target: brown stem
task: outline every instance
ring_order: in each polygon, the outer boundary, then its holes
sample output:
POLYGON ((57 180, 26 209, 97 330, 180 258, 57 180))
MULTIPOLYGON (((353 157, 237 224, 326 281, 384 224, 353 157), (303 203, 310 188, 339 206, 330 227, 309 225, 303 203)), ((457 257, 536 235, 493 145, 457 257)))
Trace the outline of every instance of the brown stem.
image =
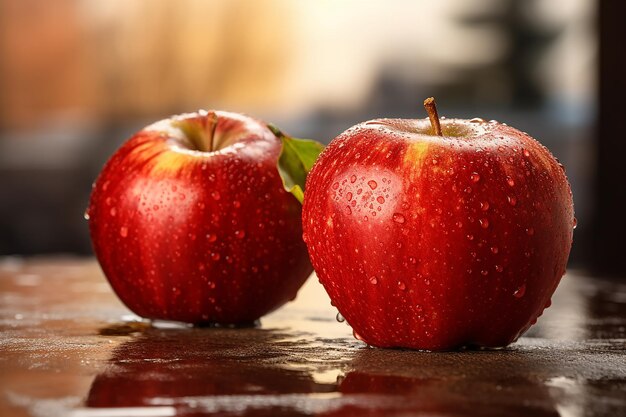
POLYGON ((432 96, 424 100, 424 106, 427 112, 433 129, 436 135, 443 136, 439 118, 436 106, 435 100, 432 96))
POLYGON ((206 117, 205 124, 205 133, 208 138, 208 151, 212 151, 215 150, 215 132, 218 122, 218 118, 217 114, 213 111, 209 111, 206 117))

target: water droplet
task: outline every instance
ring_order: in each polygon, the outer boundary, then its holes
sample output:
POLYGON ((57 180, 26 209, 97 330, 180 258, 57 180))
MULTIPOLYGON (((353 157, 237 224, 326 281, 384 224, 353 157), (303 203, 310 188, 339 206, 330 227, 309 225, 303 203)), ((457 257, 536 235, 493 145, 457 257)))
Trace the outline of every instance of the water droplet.
POLYGON ((126 237, 128 236, 128 228, 126 226, 122 226, 120 229, 120 236, 125 238, 126 237))
POLYGON ((212 191, 211 194, 210 194, 213 199, 217 201, 218 199, 219 201, 221 197, 219 192, 217 191, 212 191))
POLYGON ((383 204, 385 201, 384 197, 380 196, 378 197, 376 198, 378 199, 376 199, 379 204, 383 204))
POLYGON ((479 220, 480 226, 484 229, 488 228, 489 227, 489 223, 488 219, 484 218, 483 218, 479 220))
POLYGON ((473 123, 485 123, 485 120, 481 118, 475 117, 477 118, 473 118, 468 122, 473 123))
POLYGON ((511 177, 507 177, 507 184, 512 187, 515 186, 515 182, 511 177))
POLYGON ((210 242, 214 242, 218 239, 217 238, 216 234, 215 234, 209 233, 211 234, 207 234, 206 237, 209 243, 210 242))
POLYGON ((526 284, 523 284, 523 285, 516 289, 513 294, 516 298, 521 298, 525 295, 526 289, 526 284))
POLYGON ((363 191, 362 188, 358 188, 360 189, 357 189, 357 195, 360 195, 362 192, 363 191))
POLYGON ((467 236, 466 234, 466 238, 471 241, 474 240, 474 236, 472 234, 468 234, 467 236))
POLYGON ((357 179, 356 175, 352 175, 350 178, 350 182, 353 183, 355 183, 357 179))
POLYGON ((86 209, 84 213, 84 216, 83 216, 85 220, 89 220, 90 218, 89 209, 86 209))
POLYGON ((344 211, 346 215, 351 215, 352 213, 351 207, 349 205, 347 206, 346 206, 344 211))
POLYGON ((468 194, 472 192, 472 188, 470 187, 466 187, 464 190, 464 192, 468 194))
POLYGON ((480 202, 480 207, 482 211, 486 211, 488 210, 490 206, 488 201, 483 201, 485 202, 480 202))
POLYGON ((432 162, 433 165, 437 165, 438 164, 438 160, 433 158, 431 162, 432 162))
POLYGON ((480 175, 476 172, 472 172, 470 175, 470 180, 475 183, 478 183, 476 182, 480 181, 480 175))
POLYGON ((406 286, 404 282, 400 281, 398 283, 398 288, 403 291, 406 290, 406 286))
POLYGON ((394 213, 392 216, 392 220, 397 223, 402 224, 405 222, 405 217, 400 213, 394 213))
POLYGON ((516 206, 517 202, 517 200, 515 196, 507 196, 507 200, 510 205, 512 206, 516 206))
POLYGON ((353 329, 353 334, 354 338, 355 338, 360 341, 367 343, 368 342, 365 342, 364 338, 355 331, 353 329))
POLYGON ((530 156, 530 152, 528 150, 524 149, 523 151, 523 155, 526 157, 529 157, 530 156))
POLYGON ((417 263, 417 259, 413 257, 409 257, 409 261, 411 264, 415 264, 417 263))
POLYGON ((211 255, 210 255, 212 260, 217 261, 220 259, 220 254, 218 253, 211 253, 211 255))
POLYGON ((240 208, 241 206, 241 205, 240 201, 236 200, 234 200, 233 203, 234 208, 240 208))
POLYGON ((526 234, 530 236, 534 235, 535 231, 534 232, 534 228, 531 227, 526 229, 526 234))
POLYGON ((573 219, 573 229, 576 229, 577 227, 577 219, 575 216, 573 219))
POLYGON ((336 182, 332 185, 332 189, 334 190, 337 190, 339 186, 339 184, 340 183, 336 182))
POLYGON ((378 281, 376 276, 373 276, 369 278, 369 282, 374 285, 375 285, 379 282, 378 281))
POLYGON ((497 254, 499 252, 499 248, 495 246, 492 246, 490 249, 493 254, 497 254))
POLYGON ((348 192, 346 195, 346 197, 348 201, 352 200, 353 195, 352 192, 348 192))
POLYGON ((116 216, 117 211, 115 207, 114 207, 110 209, 110 215, 114 217, 116 216))
POLYGON ((462 222, 458 221, 457 223, 456 221, 456 225, 458 228, 462 228, 463 224, 462 222))
POLYGON ((336 321, 341 323, 345 322, 345 318, 341 315, 342 314, 338 312, 336 316, 336 321))
POLYGON ((489 272, 486 270, 481 270, 481 275, 486 276, 487 276, 489 272))
POLYGON ((495 265, 495 270, 500 273, 503 272, 503 267, 500 265, 495 265))
POLYGON ((378 185, 376 181, 372 180, 369 180, 371 181, 367 181, 369 182, 367 183, 369 187, 373 190, 375 190, 376 189, 378 185))
POLYGON ((239 230, 235 231, 235 237, 239 239, 243 239, 245 236, 245 231, 243 230, 239 230))

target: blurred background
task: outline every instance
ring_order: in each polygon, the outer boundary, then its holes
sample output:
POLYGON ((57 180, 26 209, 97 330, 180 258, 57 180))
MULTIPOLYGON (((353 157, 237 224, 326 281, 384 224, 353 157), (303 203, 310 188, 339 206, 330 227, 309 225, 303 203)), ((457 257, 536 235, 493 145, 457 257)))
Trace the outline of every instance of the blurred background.
MULTIPOLYGON (((275 123, 294 135, 327 142, 353 124, 375 117, 425 117, 421 104, 425 97, 436 96, 442 116, 494 118, 527 132, 550 148, 566 167, 573 189, 578 224, 570 266, 614 272, 601 245, 610 245, 617 260, 624 251, 624 216, 616 223, 607 221, 607 211, 624 207, 624 178, 614 171, 601 173, 603 155, 615 155, 619 131, 604 143, 598 128, 602 115, 602 91, 615 97, 617 85, 602 89, 604 72, 602 41, 610 27, 597 24, 603 17, 619 28, 619 15, 606 10, 610 2, 587 0, 480 0, 396 1, 169 0, 0 0, 0 254, 91 253, 86 222, 82 219, 92 183, 105 161, 133 132, 162 117, 203 108, 214 108, 244 112, 275 123)), ((622 39, 612 39, 612 46, 623 52, 622 39)), ((608 69, 608 77, 621 78, 616 69, 608 69)))

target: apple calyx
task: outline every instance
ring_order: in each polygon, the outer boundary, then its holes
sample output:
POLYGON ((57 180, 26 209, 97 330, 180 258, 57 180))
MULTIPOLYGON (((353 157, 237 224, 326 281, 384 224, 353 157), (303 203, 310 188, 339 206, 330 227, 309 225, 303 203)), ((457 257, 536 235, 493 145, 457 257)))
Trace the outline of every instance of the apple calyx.
POLYGON ((221 149, 221 143, 216 140, 215 133, 218 123, 218 115, 213 111, 209 111, 204 114, 200 113, 199 117, 181 120, 174 122, 176 127, 180 129, 191 144, 194 149, 203 152, 211 152, 221 149))
POLYGON ((293 138, 285 134, 273 124, 268 124, 268 128, 273 132, 275 136, 281 140, 282 147, 277 166, 285 190, 293 194, 301 204, 303 202, 306 178, 313 165, 324 148, 324 145, 314 140, 293 138))
POLYGON ((436 105, 434 97, 430 97, 425 99, 423 104, 429 117, 431 125, 435 135, 439 136, 443 136, 443 134, 440 122, 436 105))

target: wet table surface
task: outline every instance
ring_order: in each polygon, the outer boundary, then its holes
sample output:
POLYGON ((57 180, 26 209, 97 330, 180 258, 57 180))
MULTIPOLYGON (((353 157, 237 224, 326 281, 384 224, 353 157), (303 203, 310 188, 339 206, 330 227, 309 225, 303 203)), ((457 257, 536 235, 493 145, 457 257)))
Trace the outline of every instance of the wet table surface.
POLYGON ((169 323, 148 324, 130 313, 116 298, 93 259, 54 258, 38 259, 0 258, 0 416, 243 416, 289 416, 312 415, 335 416, 516 416, 626 416, 626 283, 587 277, 574 271, 568 272, 556 293, 552 305, 529 332, 516 343, 503 350, 435 353, 370 348, 353 338, 349 326, 336 322, 334 309, 314 276, 303 287, 296 301, 262 319, 260 327, 242 329, 190 328, 169 323))

